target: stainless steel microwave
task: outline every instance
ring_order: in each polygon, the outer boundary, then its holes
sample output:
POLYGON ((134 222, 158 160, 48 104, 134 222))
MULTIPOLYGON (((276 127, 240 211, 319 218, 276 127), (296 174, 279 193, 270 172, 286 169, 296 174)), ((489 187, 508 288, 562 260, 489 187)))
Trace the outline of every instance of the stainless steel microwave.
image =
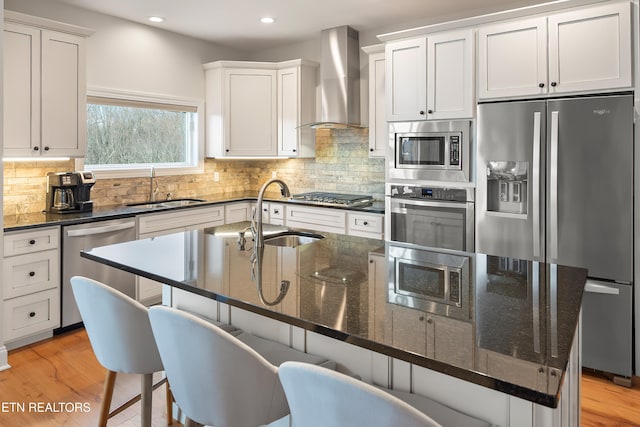
POLYGON ((468 120, 452 121, 393 122, 389 124, 390 135, 387 155, 388 163, 388 179, 466 182, 471 181, 470 164, 470 146, 472 142, 472 122, 468 120))
POLYGON ((388 302, 432 313, 468 320, 471 315, 470 301, 471 273, 471 254, 461 252, 451 253, 441 252, 425 248, 387 244, 387 252, 389 271, 388 302))

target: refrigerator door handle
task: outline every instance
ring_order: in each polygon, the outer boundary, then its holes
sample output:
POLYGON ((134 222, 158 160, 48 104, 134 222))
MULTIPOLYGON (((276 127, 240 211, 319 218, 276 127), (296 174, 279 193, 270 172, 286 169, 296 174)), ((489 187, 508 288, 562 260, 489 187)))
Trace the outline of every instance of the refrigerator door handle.
POLYGON ((610 286, 589 280, 587 280, 585 287, 585 292, 601 294, 614 295, 619 295, 620 291, 617 287, 610 286))
POLYGON ((540 243, 540 160, 541 138, 541 112, 534 112, 533 143, 533 156, 532 179, 532 198, 533 242, 533 256, 539 259, 541 250, 540 243))
POLYGON ((550 150, 549 166, 550 170, 549 187, 549 258, 551 262, 557 260, 558 256, 558 168, 558 154, 559 132, 559 111, 551 111, 551 127, 550 150))

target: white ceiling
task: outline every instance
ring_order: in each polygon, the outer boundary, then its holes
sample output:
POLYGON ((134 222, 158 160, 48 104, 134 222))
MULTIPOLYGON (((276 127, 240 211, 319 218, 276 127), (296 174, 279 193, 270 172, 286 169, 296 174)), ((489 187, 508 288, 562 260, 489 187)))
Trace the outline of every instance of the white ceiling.
POLYGON ((251 50, 274 47, 317 37, 322 29, 345 25, 350 25, 359 31, 396 30, 535 4, 544 3, 549 0, 55 0, 60 2, 137 22, 156 26, 178 33, 245 50, 251 50), (162 16, 166 21, 161 24, 152 24, 146 19, 153 15, 162 16), (277 21, 271 25, 260 24, 259 18, 272 15, 277 21))

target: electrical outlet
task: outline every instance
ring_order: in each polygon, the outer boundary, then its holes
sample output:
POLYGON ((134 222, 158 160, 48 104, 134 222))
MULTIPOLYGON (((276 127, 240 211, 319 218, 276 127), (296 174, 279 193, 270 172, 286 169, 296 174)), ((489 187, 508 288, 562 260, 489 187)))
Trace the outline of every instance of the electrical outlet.
POLYGON ((218 182, 220 181, 219 172, 214 172, 214 182, 218 182))
POLYGON ((272 171, 272 173, 271 177, 273 178, 277 178, 277 173, 276 171, 272 171))

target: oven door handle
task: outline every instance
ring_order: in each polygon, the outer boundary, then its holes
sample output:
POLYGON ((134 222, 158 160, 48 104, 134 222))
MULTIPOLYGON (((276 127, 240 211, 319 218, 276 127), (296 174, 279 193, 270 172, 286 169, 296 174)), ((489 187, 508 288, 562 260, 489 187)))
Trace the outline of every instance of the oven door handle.
POLYGON ((412 206, 426 207, 447 208, 466 208, 467 202, 457 202, 435 201, 418 201, 403 199, 399 200, 391 198, 391 206, 392 212, 399 213, 406 213, 406 208, 399 207, 402 204, 412 206))

